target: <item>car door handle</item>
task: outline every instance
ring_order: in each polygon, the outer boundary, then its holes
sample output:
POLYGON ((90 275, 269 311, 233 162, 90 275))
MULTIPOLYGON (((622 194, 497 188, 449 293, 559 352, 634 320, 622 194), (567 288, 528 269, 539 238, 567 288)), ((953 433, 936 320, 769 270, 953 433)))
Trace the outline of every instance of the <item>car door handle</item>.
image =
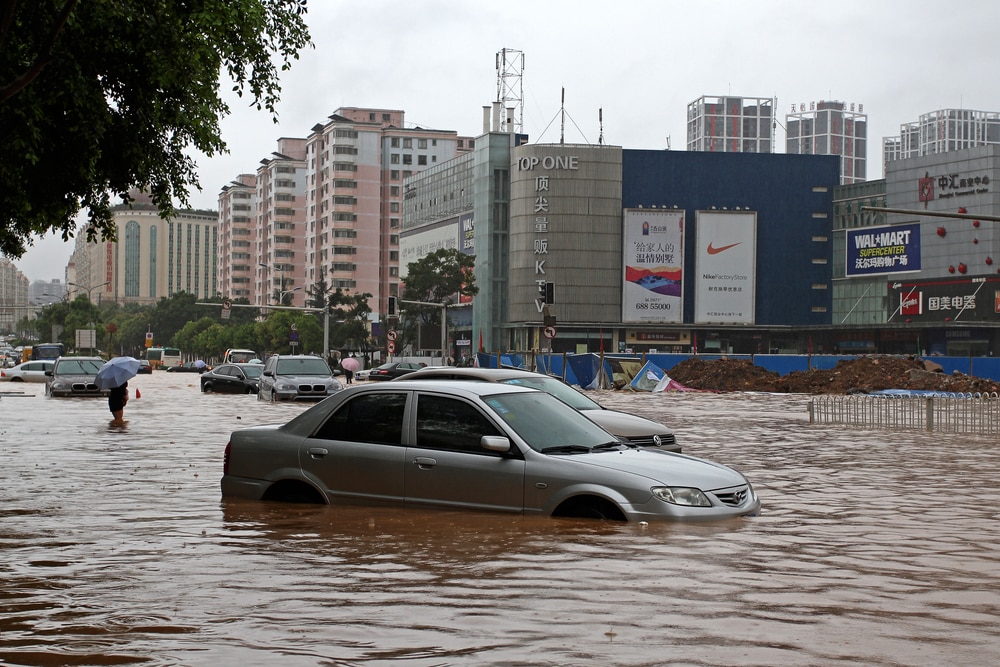
POLYGON ((308 448, 308 453, 311 458, 315 459, 319 459, 325 457, 329 453, 327 449, 318 447, 308 448))
POLYGON ((422 469, 429 469, 435 466, 437 463, 436 459, 429 457, 416 457, 413 462, 415 464, 422 469))

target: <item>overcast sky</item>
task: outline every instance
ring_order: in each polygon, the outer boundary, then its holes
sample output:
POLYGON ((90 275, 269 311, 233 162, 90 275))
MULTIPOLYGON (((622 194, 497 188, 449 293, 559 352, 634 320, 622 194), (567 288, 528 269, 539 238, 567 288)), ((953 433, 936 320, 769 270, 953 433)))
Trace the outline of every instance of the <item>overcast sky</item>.
MULTIPOLYGON (((998 29, 1000 25, 1000 2, 972 0, 955 4, 925 0, 840 0, 832 4, 776 0, 740 1, 621 0, 614 2, 543 0, 484 3, 467 0, 369 0, 363 3, 311 0, 308 17, 313 45, 283 78, 278 124, 233 96, 232 113, 221 125, 231 153, 211 158, 196 155, 203 190, 192 194, 194 208, 216 209, 219 190, 241 173, 250 173, 275 150, 279 136, 303 137, 340 106, 404 109, 407 125, 454 131, 473 137, 482 132, 482 107, 497 98, 496 53, 504 48, 523 52, 523 128, 533 142, 556 143, 560 140, 560 97, 565 88, 565 140, 569 143, 596 143, 601 133, 597 110, 603 109, 603 143, 638 149, 686 148, 686 105, 702 96, 776 97, 777 119, 783 125, 792 104, 831 100, 862 104, 869 120, 868 178, 882 177, 881 146, 883 137, 899 135, 899 126, 937 109, 960 108, 1000 112, 998 29)), ((30 280, 61 278, 73 245, 51 236, 38 242, 17 264, 30 280)), ((776 152, 784 152, 784 130, 778 126, 776 152)))

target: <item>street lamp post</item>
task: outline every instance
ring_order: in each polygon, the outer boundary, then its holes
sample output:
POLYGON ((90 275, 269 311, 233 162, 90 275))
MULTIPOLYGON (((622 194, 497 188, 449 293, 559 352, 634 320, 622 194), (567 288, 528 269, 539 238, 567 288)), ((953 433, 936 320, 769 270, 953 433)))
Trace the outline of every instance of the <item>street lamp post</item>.
POLYGON ((104 283, 90 287, 85 287, 76 283, 72 282, 67 282, 66 284, 80 289, 87 292, 88 296, 88 300, 92 302, 91 292, 95 289, 97 289, 111 284, 111 281, 106 281, 104 283))
POLYGON ((279 292, 279 304, 284 306, 284 296, 286 295, 302 289, 302 286, 292 288, 291 290, 283 290, 279 292))

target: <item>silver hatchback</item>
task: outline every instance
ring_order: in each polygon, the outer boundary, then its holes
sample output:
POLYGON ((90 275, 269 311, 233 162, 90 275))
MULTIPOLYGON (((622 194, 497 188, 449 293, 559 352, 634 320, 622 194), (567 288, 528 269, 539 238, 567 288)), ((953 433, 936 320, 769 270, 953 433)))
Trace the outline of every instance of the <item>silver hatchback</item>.
POLYGON ((723 465, 680 454, 650 450, 625 443, 550 394, 525 387, 480 382, 412 381, 354 385, 281 425, 260 426, 233 432, 226 449, 221 489, 224 497, 338 504, 379 504, 495 511, 552 516, 598 518, 624 521, 715 519, 757 514, 761 503, 745 476, 723 465))

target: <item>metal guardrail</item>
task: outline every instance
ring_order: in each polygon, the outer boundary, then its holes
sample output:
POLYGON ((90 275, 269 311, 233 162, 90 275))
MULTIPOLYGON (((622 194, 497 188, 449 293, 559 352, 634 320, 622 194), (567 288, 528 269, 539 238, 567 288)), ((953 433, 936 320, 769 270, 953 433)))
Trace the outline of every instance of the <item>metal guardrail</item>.
POLYGON ((810 400, 808 407, 810 424, 841 424, 863 428, 908 429, 979 435, 1000 434, 1000 397, 997 393, 965 394, 938 393, 915 395, 859 395, 837 396, 831 395, 817 396, 810 400))

